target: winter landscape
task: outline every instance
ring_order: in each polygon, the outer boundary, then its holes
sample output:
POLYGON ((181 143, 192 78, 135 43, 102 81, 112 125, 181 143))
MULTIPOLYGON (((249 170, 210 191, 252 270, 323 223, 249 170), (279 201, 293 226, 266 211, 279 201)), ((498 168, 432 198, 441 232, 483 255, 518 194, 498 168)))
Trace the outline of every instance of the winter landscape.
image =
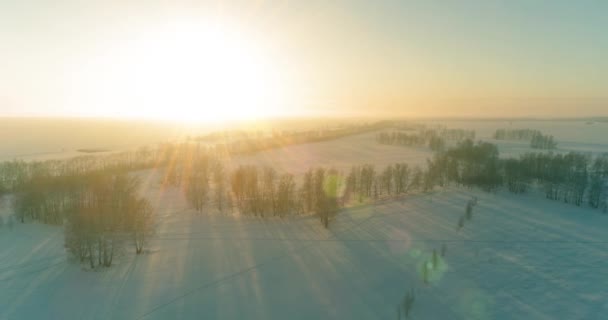
MULTIPOLYGON (((547 199, 548 182, 542 178, 528 179, 524 191, 510 189, 506 164, 527 154, 584 154, 589 181, 595 178, 594 159, 602 159, 607 144, 585 144, 599 134, 608 134, 607 123, 588 125, 583 121, 555 121, 557 147, 552 150, 535 150, 523 142, 498 140, 483 130, 487 121, 465 122, 468 131, 480 132, 477 142, 496 143, 500 157, 495 159, 500 182, 494 186, 467 181, 466 162, 459 162, 457 177, 431 177, 438 154, 448 154, 467 139, 437 138, 447 145, 440 151, 432 151, 426 142, 410 146, 379 143, 380 134, 399 132, 412 137, 421 132, 435 132, 429 136, 446 136, 447 130, 426 129, 439 124, 382 123, 388 127, 319 142, 290 145, 251 153, 228 155, 191 141, 174 145, 168 160, 154 159, 164 155, 160 150, 128 168, 117 168, 130 157, 116 156, 116 168, 100 169, 115 177, 137 177, 137 197, 148 202, 150 226, 141 228, 145 239, 140 254, 128 228, 104 231, 113 221, 77 222, 68 209, 81 193, 73 191, 60 179, 36 186, 27 183, 4 190, 2 213, 1 242, 2 319, 104 319, 229 318, 233 319, 328 318, 370 319, 396 317, 408 294, 413 296, 409 318, 485 319, 556 318, 599 319, 608 309, 605 299, 608 234, 606 230, 606 166, 601 174, 603 180, 597 209, 591 203, 592 187, 585 188, 582 204, 566 198, 570 180, 555 183, 559 199, 547 199), (307 205, 306 178, 308 167, 314 170, 311 183, 317 183, 316 168, 327 168, 323 191, 333 188, 336 208, 325 209, 323 204, 307 205), (249 167, 259 170, 259 208, 253 208, 254 198, 239 199, 238 173, 249 167), (81 240, 84 244, 96 237, 90 253, 69 246, 71 224, 92 231, 81 240), (113 248, 111 264, 106 263, 98 241, 108 241, 113 248), (563 131, 576 130, 583 139, 567 139, 563 131), (386 173, 405 166, 405 177, 386 173), (293 179, 287 191, 282 190, 285 177, 293 179), (276 177, 267 186, 265 178, 269 171, 276 177), (60 213, 61 221, 50 219, 60 213), (323 216, 329 215, 327 227, 323 216)), ((36 171, 60 166, 51 159, 38 162, 3 162, 1 172, 5 185, 13 170, 20 170, 36 180, 36 171)), ((545 121, 494 121, 506 127, 540 127, 545 121)), ((110 155, 83 156, 81 167, 100 165, 110 155)), ((120 203, 120 193, 108 197, 120 203)), ((64 160, 69 168, 78 159, 64 160)), ((311 193, 312 202, 322 201, 311 193)))
POLYGON ((75 1, 0 1, 0 320, 274 319, 362 319, 432 320, 608 319, 608 36, 608 1, 529 1, 325 0, 75 1))

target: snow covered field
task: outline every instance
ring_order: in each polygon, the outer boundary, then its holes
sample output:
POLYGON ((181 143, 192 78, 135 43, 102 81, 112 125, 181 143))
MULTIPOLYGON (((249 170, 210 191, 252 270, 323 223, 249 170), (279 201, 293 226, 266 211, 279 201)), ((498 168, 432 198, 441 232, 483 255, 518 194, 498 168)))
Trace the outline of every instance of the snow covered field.
POLYGON ((138 257, 128 253, 112 268, 98 272, 81 271, 79 265, 66 262, 60 228, 35 225, 17 225, 11 230, 4 228, 0 236, 2 243, 0 273, 1 319, 164 319, 168 318, 279 319, 389 319, 395 317, 395 306, 409 288, 415 288, 418 297, 412 312, 414 319, 556 319, 600 319, 607 311, 608 264, 606 215, 530 196, 447 190, 430 195, 415 195, 398 200, 344 210, 329 230, 324 230, 316 219, 309 217, 279 220, 262 220, 227 216, 194 214, 181 203, 170 202, 178 197, 168 191, 162 201, 166 209, 159 213, 161 221, 157 235, 146 254, 138 257), (445 244, 447 250, 444 260, 446 267, 432 275, 429 285, 423 282, 419 266, 429 259, 431 252, 445 244), (459 232, 456 227, 465 203, 474 193, 480 199, 472 220, 459 232))
MULTIPOLYGON (((130 246, 111 268, 98 271, 85 271, 79 264, 68 261, 63 245, 62 228, 35 224, 4 224, 0 231, 0 319, 396 319, 396 306, 408 290, 415 289, 416 297, 411 319, 603 319, 608 311, 608 216, 597 211, 548 200, 536 194, 515 195, 502 191, 495 194, 459 188, 448 188, 429 194, 410 195, 402 198, 344 209, 326 231, 314 216, 266 220, 215 213, 198 214, 188 208, 179 190, 160 187, 160 172, 142 172, 145 193, 155 206, 158 219, 157 233, 144 254, 136 257, 130 246), (443 246, 446 252, 437 267, 430 272, 428 284, 423 281, 422 265, 431 261, 433 250, 441 251, 443 246), (466 202, 475 195, 479 200, 471 219, 458 231, 458 221, 464 212, 466 202)), ((379 167, 396 162, 422 164, 430 153, 425 150, 375 144, 373 133, 320 143, 287 147, 233 160, 238 163, 266 164, 296 174, 316 165, 345 169, 353 164, 372 163, 379 167)), ((9 210, 5 203, 0 209, 5 216, 9 210)))
POLYGON ((422 167, 426 165, 426 159, 432 157, 432 152, 427 148, 422 147, 418 148, 386 145, 379 144, 376 140, 377 131, 363 134, 350 136, 334 140, 311 144, 296 145, 285 148, 273 149, 257 153, 253 155, 236 158, 231 163, 236 166, 243 164, 251 164, 263 166, 269 166, 281 171, 289 172, 297 175, 304 172, 313 166, 323 166, 327 168, 334 168, 344 172, 350 169, 352 165, 373 164, 379 168, 392 164, 404 162, 411 166, 418 165, 422 167))

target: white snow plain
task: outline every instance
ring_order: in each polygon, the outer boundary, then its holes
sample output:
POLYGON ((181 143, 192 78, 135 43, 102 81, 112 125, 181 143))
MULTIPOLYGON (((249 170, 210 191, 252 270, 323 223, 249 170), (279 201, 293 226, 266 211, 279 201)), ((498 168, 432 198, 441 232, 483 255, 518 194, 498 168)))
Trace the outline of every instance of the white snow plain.
MULTIPOLYGON (((504 191, 493 193, 450 187, 428 194, 417 194, 344 209, 326 231, 315 217, 307 216, 265 220, 210 211, 202 214, 190 210, 178 189, 160 187, 161 171, 140 172, 144 180, 143 191, 155 204, 158 223, 157 232, 144 253, 138 256, 128 246, 111 268, 93 271, 68 260, 63 244, 62 228, 33 223, 2 225, 0 233, 0 319, 396 319, 397 305, 408 290, 415 289, 416 299, 411 314, 411 319, 603 319, 608 311, 608 216, 591 209, 548 200, 537 194, 514 195, 504 191), (464 214, 466 202, 474 196, 479 199, 471 219, 458 231, 458 220, 464 214), (423 279, 422 266, 432 260, 432 251, 441 252, 443 246, 446 252, 429 274, 427 284, 423 279)), ((321 143, 288 147, 234 160, 238 163, 268 164, 280 170, 299 174, 311 166, 320 165, 345 169, 353 164, 374 163, 377 167, 396 162, 422 164, 430 153, 424 150, 374 144, 372 133, 321 143)), ((11 211, 5 200, 1 209, 5 218, 11 211)))

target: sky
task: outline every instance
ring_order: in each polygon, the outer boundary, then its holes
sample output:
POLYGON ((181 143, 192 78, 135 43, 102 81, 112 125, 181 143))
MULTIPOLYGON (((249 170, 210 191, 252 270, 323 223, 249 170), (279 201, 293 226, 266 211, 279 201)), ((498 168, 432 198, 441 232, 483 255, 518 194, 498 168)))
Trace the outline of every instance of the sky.
POLYGON ((407 1, 403 0, 297 1, 138 1, 116 0, 66 1, 0 0, 0 116, 69 116, 140 117, 193 119, 291 115, 337 114, 430 117, 561 117, 608 115, 608 1, 407 1))

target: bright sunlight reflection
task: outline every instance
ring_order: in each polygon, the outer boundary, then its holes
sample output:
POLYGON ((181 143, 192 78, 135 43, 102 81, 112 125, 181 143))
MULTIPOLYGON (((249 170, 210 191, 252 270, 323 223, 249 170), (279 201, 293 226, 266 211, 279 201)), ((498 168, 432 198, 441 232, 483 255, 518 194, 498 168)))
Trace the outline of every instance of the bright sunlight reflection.
POLYGON ((279 70, 275 65, 271 54, 254 35, 221 24, 181 23, 166 26, 146 33, 97 57, 86 73, 88 87, 81 91, 83 95, 98 97, 93 103, 106 113, 110 111, 118 116, 200 122, 211 122, 248 119, 276 115, 281 109, 285 91, 279 70), (98 88, 103 88, 103 93, 95 92, 98 88))

